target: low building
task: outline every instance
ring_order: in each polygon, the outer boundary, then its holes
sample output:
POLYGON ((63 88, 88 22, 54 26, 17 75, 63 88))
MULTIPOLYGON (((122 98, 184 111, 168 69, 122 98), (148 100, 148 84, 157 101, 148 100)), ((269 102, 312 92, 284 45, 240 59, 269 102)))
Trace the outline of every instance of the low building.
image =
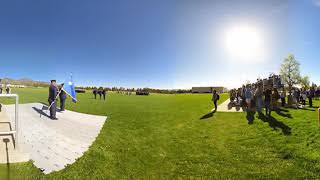
POLYGON ((215 90, 219 93, 223 93, 228 92, 227 88, 223 87, 192 87, 192 93, 212 93, 213 90, 215 90))

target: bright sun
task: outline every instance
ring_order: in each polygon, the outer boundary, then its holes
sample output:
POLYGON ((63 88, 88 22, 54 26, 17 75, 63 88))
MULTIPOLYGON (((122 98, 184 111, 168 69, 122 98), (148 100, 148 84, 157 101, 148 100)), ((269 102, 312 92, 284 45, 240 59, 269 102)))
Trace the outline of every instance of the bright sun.
POLYGON ((262 50, 262 39, 261 35, 257 29, 253 27, 247 26, 234 26, 226 31, 225 41, 227 50, 230 55, 237 58, 241 58, 241 61, 247 60, 248 61, 259 61, 259 56, 261 56, 262 50))

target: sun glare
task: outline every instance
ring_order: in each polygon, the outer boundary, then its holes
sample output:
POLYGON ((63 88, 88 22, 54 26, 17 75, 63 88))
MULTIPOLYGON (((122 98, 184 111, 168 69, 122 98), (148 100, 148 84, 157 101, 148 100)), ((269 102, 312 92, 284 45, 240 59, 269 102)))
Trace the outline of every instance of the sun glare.
POLYGON ((239 58, 239 60, 244 61, 258 61, 262 60, 258 57, 261 56, 262 50, 262 42, 261 35, 257 29, 253 27, 247 26, 234 26, 226 31, 225 39, 226 47, 228 54, 234 57, 239 58))

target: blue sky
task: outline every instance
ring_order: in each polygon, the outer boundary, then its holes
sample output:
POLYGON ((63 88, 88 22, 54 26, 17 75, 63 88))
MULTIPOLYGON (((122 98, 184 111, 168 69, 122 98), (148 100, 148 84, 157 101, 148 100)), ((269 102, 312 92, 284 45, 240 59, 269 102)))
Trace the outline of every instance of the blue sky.
POLYGON ((47 81, 54 78, 61 82, 65 80, 72 71, 74 79, 78 85, 169 88, 190 88, 194 86, 208 86, 221 85, 229 87, 237 87, 247 80, 252 81, 258 77, 265 77, 271 72, 277 73, 282 60, 290 53, 294 54, 301 64, 301 74, 310 76, 311 80, 319 84, 320 46, 319 36, 320 28, 320 1, 315 0, 280 1, 276 0, 260 1, 247 0, 239 1, 179 0, 175 1, 123 0, 114 1, 102 0, 85 1, 79 0, 59 0, 53 1, 41 0, 19 1, 0 1, 0 77, 23 78, 27 77, 37 80, 47 81), (259 32, 262 44, 263 54, 259 54, 250 61, 243 61, 227 52, 225 46, 225 34, 232 26, 252 26, 259 32))

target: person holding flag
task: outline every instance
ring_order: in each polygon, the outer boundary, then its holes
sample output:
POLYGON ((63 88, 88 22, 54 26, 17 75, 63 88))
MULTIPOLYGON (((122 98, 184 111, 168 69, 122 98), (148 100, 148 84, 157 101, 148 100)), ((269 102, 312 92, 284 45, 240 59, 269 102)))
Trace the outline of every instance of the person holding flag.
MULTIPOLYGON (((49 88, 49 96, 48 100, 50 105, 49 105, 48 109, 50 109, 50 118, 54 120, 57 120, 56 115, 56 111, 57 105, 56 101, 59 96, 60 98, 60 94, 63 93, 70 96, 71 97, 73 102, 75 103, 77 102, 75 88, 72 78, 68 82, 64 83, 61 86, 61 90, 60 88, 59 92, 56 84, 56 80, 51 80, 51 84, 49 88)), ((64 99, 63 95, 61 95, 63 102, 60 107, 60 108, 64 110, 64 106, 66 97, 64 99)))
POLYGON ((64 82, 63 84, 61 84, 59 97, 60 101, 60 112, 64 111, 65 109, 65 102, 67 97, 65 91, 62 90, 63 85, 64 87, 64 82))
POLYGON ((77 101, 75 89, 74 83, 73 82, 71 77, 70 81, 64 83, 62 86, 61 90, 71 97, 73 102, 76 103, 77 101))

